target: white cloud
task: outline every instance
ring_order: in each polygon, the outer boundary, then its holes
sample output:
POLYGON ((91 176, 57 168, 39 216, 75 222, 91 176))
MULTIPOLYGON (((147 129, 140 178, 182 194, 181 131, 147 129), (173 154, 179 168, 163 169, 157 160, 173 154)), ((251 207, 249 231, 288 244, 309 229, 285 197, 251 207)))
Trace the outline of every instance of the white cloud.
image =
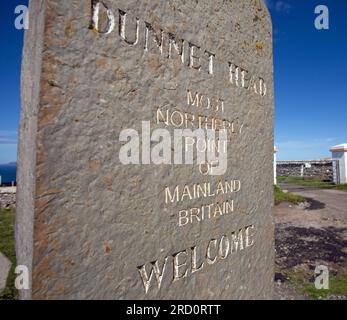
POLYGON ((329 158, 331 154, 329 150, 332 146, 339 143, 341 139, 335 138, 329 138, 323 138, 307 140, 308 141, 298 140, 279 141, 275 145, 279 151, 278 154, 278 160, 309 160, 318 159, 329 158))
POLYGON ((279 148, 284 149, 308 149, 327 146, 325 144, 330 143, 336 141, 336 138, 325 138, 321 139, 315 139, 311 141, 304 141, 294 140, 282 142, 279 142, 275 145, 279 148))
POLYGON ((18 136, 17 132, 15 131, 0 131, 0 145, 15 145, 17 144, 18 136))
POLYGON ((273 10, 277 12, 288 13, 291 11, 292 6, 288 3, 284 1, 280 0, 277 1, 273 0, 265 0, 266 5, 267 5, 270 10, 273 10))
POLYGON ((289 13, 291 9, 291 5, 283 1, 277 1, 275 5, 275 10, 278 12, 282 12, 289 13))

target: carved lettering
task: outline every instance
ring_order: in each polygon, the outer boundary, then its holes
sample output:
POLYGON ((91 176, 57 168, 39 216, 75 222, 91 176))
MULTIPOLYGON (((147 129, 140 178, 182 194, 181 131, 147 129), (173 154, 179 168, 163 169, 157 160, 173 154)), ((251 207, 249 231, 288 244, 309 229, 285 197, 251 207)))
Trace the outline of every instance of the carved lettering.
MULTIPOLYGON (((151 23, 143 21, 136 17, 132 18, 132 21, 128 21, 128 12, 118 9, 119 36, 125 44, 134 47, 143 42, 143 49, 145 53, 150 51, 151 44, 158 48, 157 53, 164 58, 172 60, 174 56, 178 56, 182 65, 194 70, 205 72, 212 77, 215 75, 214 68, 216 54, 210 50, 204 49, 199 45, 181 38, 160 28, 156 31, 151 23)), ((263 97, 267 94, 267 87, 264 79, 250 74, 247 70, 229 61, 226 65, 229 71, 229 83, 237 88, 243 88, 263 97)), ((116 23, 116 15, 105 5, 104 1, 96 0, 92 0, 92 13, 90 29, 102 35, 109 35, 114 31, 116 23), (106 11, 107 21, 106 26, 100 31, 101 4, 106 11)), ((207 99, 205 105, 217 111, 224 107, 219 104, 215 105, 212 101, 207 99)))
POLYGON ((207 242, 186 249, 165 257, 163 262, 159 262, 158 260, 149 263, 151 269, 149 276, 146 270, 146 264, 138 268, 146 295, 154 282, 153 275, 155 275, 156 283, 156 287, 160 290, 163 281, 169 281, 172 283, 179 281, 198 271, 202 272, 206 266, 215 264, 229 259, 237 253, 241 255, 241 251, 248 249, 254 246, 254 240, 249 238, 254 235, 250 235, 250 231, 255 232, 255 225, 250 225, 240 229, 236 232, 231 232, 231 234, 225 234, 220 237, 212 239, 207 242), (206 259, 198 262, 198 252, 205 252, 205 255, 200 255, 200 257, 206 259), (168 272, 167 264, 172 263, 172 273, 168 272), (170 273, 172 275, 171 280, 169 277, 170 273), (163 266, 160 269, 159 265, 163 266))

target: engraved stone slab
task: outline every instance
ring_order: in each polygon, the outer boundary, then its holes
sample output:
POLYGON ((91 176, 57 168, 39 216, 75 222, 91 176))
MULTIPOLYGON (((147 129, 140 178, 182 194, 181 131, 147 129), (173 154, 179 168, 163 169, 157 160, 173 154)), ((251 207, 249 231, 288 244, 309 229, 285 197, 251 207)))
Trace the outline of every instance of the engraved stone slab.
MULTIPOLYGON (((23 299, 265 299, 272 297, 273 268, 274 260, 272 208, 273 204, 273 72, 271 19, 263 2, 256 0, 146 1, 124 0, 82 1, 30 0, 30 29, 26 31, 22 78, 22 107, 19 156, 17 220, 17 247, 18 263, 29 267, 31 274, 31 289, 20 292, 23 299), (171 142, 177 129, 211 129, 227 133, 227 166, 217 175, 213 168, 216 164, 181 163, 170 151, 177 145, 171 142), (154 137, 155 129, 165 129, 168 134, 154 137)), ((220 144, 210 147, 220 151, 220 144)))

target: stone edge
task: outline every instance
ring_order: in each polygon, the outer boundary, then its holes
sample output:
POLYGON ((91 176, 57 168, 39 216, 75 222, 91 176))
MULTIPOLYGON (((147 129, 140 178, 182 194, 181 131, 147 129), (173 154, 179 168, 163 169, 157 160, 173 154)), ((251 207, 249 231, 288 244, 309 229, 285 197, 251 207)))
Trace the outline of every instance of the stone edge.
MULTIPOLYGON (((30 0, 29 5, 29 29, 25 31, 24 40, 24 45, 22 57, 21 82, 21 110, 19 134, 19 141, 17 161, 18 165, 17 176, 17 200, 15 234, 16 246, 17 265, 22 265, 28 267, 29 271, 29 289, 31 286, 31 275, 33 252, 34 205, 36 185, 36 154, 37 146, 36 142, 37 126, 37 117, 39 106, 40 85, 43 45, 45 10, 45 0, 30 0)), ((20 291, 20 299, 25 300, 31 299, 32 295, 31 289, 20 291)))

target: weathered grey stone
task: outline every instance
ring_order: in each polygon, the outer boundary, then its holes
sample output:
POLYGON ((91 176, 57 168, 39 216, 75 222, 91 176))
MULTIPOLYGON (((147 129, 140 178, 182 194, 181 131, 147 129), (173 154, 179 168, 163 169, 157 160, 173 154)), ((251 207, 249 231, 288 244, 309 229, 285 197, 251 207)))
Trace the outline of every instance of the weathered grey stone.
POLYGON ((0 187, 0 209, 14 209, 16 206, 16 187, 0 187))
POLYGON ((0 294, 5 289, 8 276, 11 266, 11 264, 9 260, 0 252, 0 294))
POLYGON ((15 208, 16 202, 16 194, 10 193, 0 193, 0 209, 11 209, 15 208))
POLYGON ((333 160, 319 160, 307 161, 301 160, 303 161, 277 161, 277 175, 282 176, 303 177, 316 178, 327 181, 333 182, 334 170, 334 164, 333 160))
POLYGON ((248 0, 160 1, 106 0, 100 5, 99 25, 92 24, 92 1, 30 0, 30 29, 26 33, 23 65, 22 100, 17 206, 17 249, 18 261, 29 266, 32 276, 32 289, 21 293, 22 298, 49 299, 263 299, 272 297, 274 255, 272 210, 273 202, 273 76, 271 19, 262 1, 248 0), (203 124, 205 117, 216 118, 219 126, 229 126, 228 167, 224 176, 203 176, 196 165, 123 165, 118 157, 123 144, 118 139, 123 129, 131 128, 141 132, 141 121, 150 121, 152 128, 167 128, 172 134, 174 127, 173 123, 158 122, 158 109, 186 118, 186 123, 194 129, 199 127, 197 119, 203 124), (189 91, 224 100, 224 110, 219 99, 219 109, 193 106, 187 95, 189 91), (216 213, 202 221, 202 206, 213 208, 234 200, 234 211, 227 214, 216 213), (233 181, 242 186, 239 192, 216 192, 218 182, 233 181), (192 191, 197 184, 202 188, 210 185, 210 194, 193 198, 183 186, 192 191), (168 189, 173 193, 177 185, 183 198, 178 201, 164 198, 168 189), (199 216, 192 215, 188 223, 179 219, 179 212, 197 213, 199 207, 199 216), (107 19, 105 5, 116 19, 107 19), (135 42, 137 18, 140 38, 135 42), (182 40, 184 44, 184 55, 180 57, 182 40), (158 37, 155 43, 152 28, 158 37))

